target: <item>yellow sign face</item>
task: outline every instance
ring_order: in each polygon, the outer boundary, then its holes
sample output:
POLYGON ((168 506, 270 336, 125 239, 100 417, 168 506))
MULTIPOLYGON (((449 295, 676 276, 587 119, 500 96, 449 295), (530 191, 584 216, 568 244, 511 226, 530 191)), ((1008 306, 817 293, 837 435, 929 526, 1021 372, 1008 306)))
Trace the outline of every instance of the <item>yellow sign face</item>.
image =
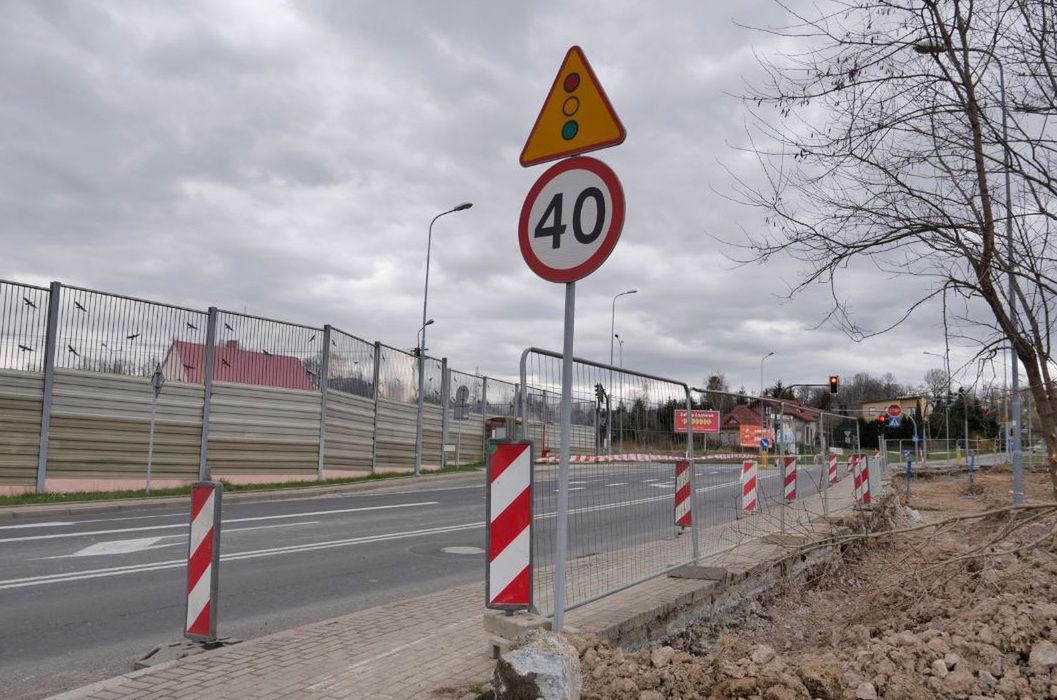
POLYGON ((520 156, 520 165, 527 167, 548 161, 617 145, 625 140, 626 132, 579 46, 573 46, 568 51, 556 78, 520 156))

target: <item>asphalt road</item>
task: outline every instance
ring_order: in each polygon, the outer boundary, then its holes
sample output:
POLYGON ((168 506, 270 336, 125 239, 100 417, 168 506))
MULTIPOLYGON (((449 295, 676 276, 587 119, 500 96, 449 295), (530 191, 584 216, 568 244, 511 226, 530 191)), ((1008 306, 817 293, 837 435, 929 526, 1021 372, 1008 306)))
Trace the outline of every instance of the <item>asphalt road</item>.
MULTIPOLYGON (((481 581, 483 606, 485 492, 482 472, 438 481, 429 479, 368 492, 255 503, 228 503, 223 510, 219 629, 221 636, 246 639, 470 582, 481 581)), ((152 507, 143 511, 15 521, 0 526, 0 696, 38 698, 129 671, 133 660, 158 645, 179 641, 183 622, 188 508, 152 507)), ((671 529, 672 465, 638 464, 607 470, 574 468, 570 496, 573 518, 571 550, 621 547, 631 538, 671 529), (614 528, 613 522, 640 522, 638 529, 614 528)), ((698 510, 710 525, 734 517, 738 489, 738 465, 697 465, 698 510)), ((556 473, 540 470, 535 479, 537 523, 552 522, 556 473)), ((764 500, 775 501, 780 485, 776 471, 761 473, 764 500)), ((801 487, 805 492, 820 470, 802 470, 801 487)))

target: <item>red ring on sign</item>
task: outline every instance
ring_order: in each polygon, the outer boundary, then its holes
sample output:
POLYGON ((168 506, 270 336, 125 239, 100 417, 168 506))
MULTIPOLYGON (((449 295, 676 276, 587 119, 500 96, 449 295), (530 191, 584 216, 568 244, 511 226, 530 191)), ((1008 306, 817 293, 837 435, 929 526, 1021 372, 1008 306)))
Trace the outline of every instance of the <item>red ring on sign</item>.
POLYGON ((523 204, 518 229, 519 246, 524 259, 532 271, 545 280, 558 283, 571 283, 583 278, 595 271, 609 257, 620 237, 625 217, 625 198, 620 182, 615 173, 604 163, 594 158, 582 156, 576 156, 558 162, 545 171, 530 189, 523 204), (544 187, 561 174, 574 169, 588 170, 600 178, 608 190, 612 212, 609 227, 603 234, 603 243, 586 261, 572 268, 560 269, 549 267, 538 258, 532 249, 529 236, 529 223, 532 207, 544 187))

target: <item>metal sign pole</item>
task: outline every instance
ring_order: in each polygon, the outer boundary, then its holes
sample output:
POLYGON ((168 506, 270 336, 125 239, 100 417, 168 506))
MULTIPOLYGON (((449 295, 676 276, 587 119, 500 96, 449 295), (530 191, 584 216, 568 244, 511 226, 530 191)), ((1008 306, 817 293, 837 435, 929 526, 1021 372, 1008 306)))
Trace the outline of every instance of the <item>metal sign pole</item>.
POLYGON ((554 609, 553 632, 561 632, 564 624, 567 545, 568 531, 568 502, 571 414, 571 401, 573 374, 573 346, 575 303, 575 282, 566 283, 563 346, 560 415, 560 454, 558 476, 557 525, 555 552, 554 583, 554 609))
POLYGON ((159 365, 153 374, 151 383, 152 389, 152 399, 151 406, 148 445, 146 480, 145 492, 149 495, 151 488, 152 466, 157 402, 161 391, 164 379, 159 365))

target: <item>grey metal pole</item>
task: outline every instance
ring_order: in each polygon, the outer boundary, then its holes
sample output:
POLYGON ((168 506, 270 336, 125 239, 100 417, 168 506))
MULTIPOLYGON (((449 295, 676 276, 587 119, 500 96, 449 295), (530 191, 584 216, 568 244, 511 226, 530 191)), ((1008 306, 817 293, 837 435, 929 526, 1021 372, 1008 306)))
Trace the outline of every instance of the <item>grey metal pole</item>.
POLYGON ((46 328, 45 351, 43 362, 42 404, 36 482, 36 493, 46 492, 46 481, 51 415, 54 381, 55 360, 57 343, 57 324, 61 291, 61 284, 53 281, 50 286, 46 328))
POLYGON ((376 473, 377 465, 378 425, 378 406, 380 398, 380 375, 381 353, 381 344, 379 340, 374 343, 373 364, 372 397, 374 404, 372 434, 371 474, 376 473))
POLYGON ((447 453, 446 449, 448 441, 449 435, 450 391, 450 377, 447 357, 441 359, 441 369, 442 373, 441 384, 441 401, 442 413, 441 436, 441 469, 447 466, 447 453))
POLYGON ((322 358, 320 370, 319 383, 321 394, 319 435, 318 448, 317 480, 323 481, 325 450, 329 375, 329 368, 332 326, 328 324, 323 327, 323 345, 322 358))
POLYGON ((158 365, 153 375, 151 382, 152 396, 149 427, 147 463, 145 490, 148 495, 151 489, 154 437, 155 431, 157 402, 162 388, 163 378, 160 365, 158 365))
POLYGON ((210 480, 211 472, 207 461, 210 417, 213 386, 213 373, 215 353, 218 311, 217 307, 209 307, 208 316, 204 365, 203 372, 203 403, 199 469, 199 481, 205 481, 210 480))
POLYGON ((824 516, 828 517, 829 513, 828 502, 828 491, 830 487, 828 468, 828 454, 826 448, 826 442, 824 430, 824 413, 821 409, 819 412, 819 440, 822 488, 821 489, 821 498, 824 516))
POLYGON ((786 469, 784 455, 785 429, 784 414, 784 402, 779 398, 778 410, 778 431, 776 431, 777 447, 777 464, 779 476, 780 522, 780 532, 784 533, 786 530, 786 514, 788 503, 785 493, 785 487, 784 485, 786 469))
MULTIPOLYGON (((614 362, 615 317, 615 306, 617 298, 621 296, 637 293, 638 289, 631 289, 620 293, 614 296, 612 301, 611 318, 610 347, 610 353, 609 364, 611 368, 614 362)), ((610 414, 607 418, 607 456, 612 456, 612 417, 610 414)), ((610 368, 609 377, 610 377, 608 391, 612 391, 613 379, 613 372, 610 368)))
MULTIPOLYGON (((1008 259, 1008 281, 1009 311, 1011 323, 1016 327, 1016 307, 1012 221, 1011 187, 1010 180, 1011 161, 1008 134, 1008 109, 1003 65, 1000 59, 989 51, 987 53, 994 59, 999 68, 1001 101, 1005 181, 1007 251, 1008 259)), ((1021 440, 1021 404, 1019 392, 1019 360, 1014 343, 1011 342, 1010 363, 1011 370, 1013 451, 1013 503, 1017 505, 1022 504, 1024 499, 1023 468, 1023 458, 1021 440)))
MULTIPOLYGON (((488 417, 487 412, 487 376, 482 376, 481 410, 482 418, 484 422, 483 428, 486 434, 485 437, 487 438, 487 421, 488 417)), ((487 439, 482 440, 482 453, 481 455, 482 465, 487 465, 487 439)))
POLYGON ((560 408, 560 452, 558 476, 557 518, 553 593, 554 605, 553 632, 561 632, 564 626, 566 571, 566 564, 568 533, 568 501, 571 419, 571 399, 573 375, 573 343, 575 308, 575 282, 566 283, 562 367, 561 401, 560 408))
POLYGON ((431 220, 428 230, 426 263, 421 333, 422 337, 418 355, 418 395, 416 421, 416 443, 414 473, 417 477, 421 474, 423 438, 422 434, 424 402, 424 365, 425 361, 428 289, 432 231, 433 225, 439 218, 445 215, 470 208, 473 204, 465 203, 437 215, 431 220))

